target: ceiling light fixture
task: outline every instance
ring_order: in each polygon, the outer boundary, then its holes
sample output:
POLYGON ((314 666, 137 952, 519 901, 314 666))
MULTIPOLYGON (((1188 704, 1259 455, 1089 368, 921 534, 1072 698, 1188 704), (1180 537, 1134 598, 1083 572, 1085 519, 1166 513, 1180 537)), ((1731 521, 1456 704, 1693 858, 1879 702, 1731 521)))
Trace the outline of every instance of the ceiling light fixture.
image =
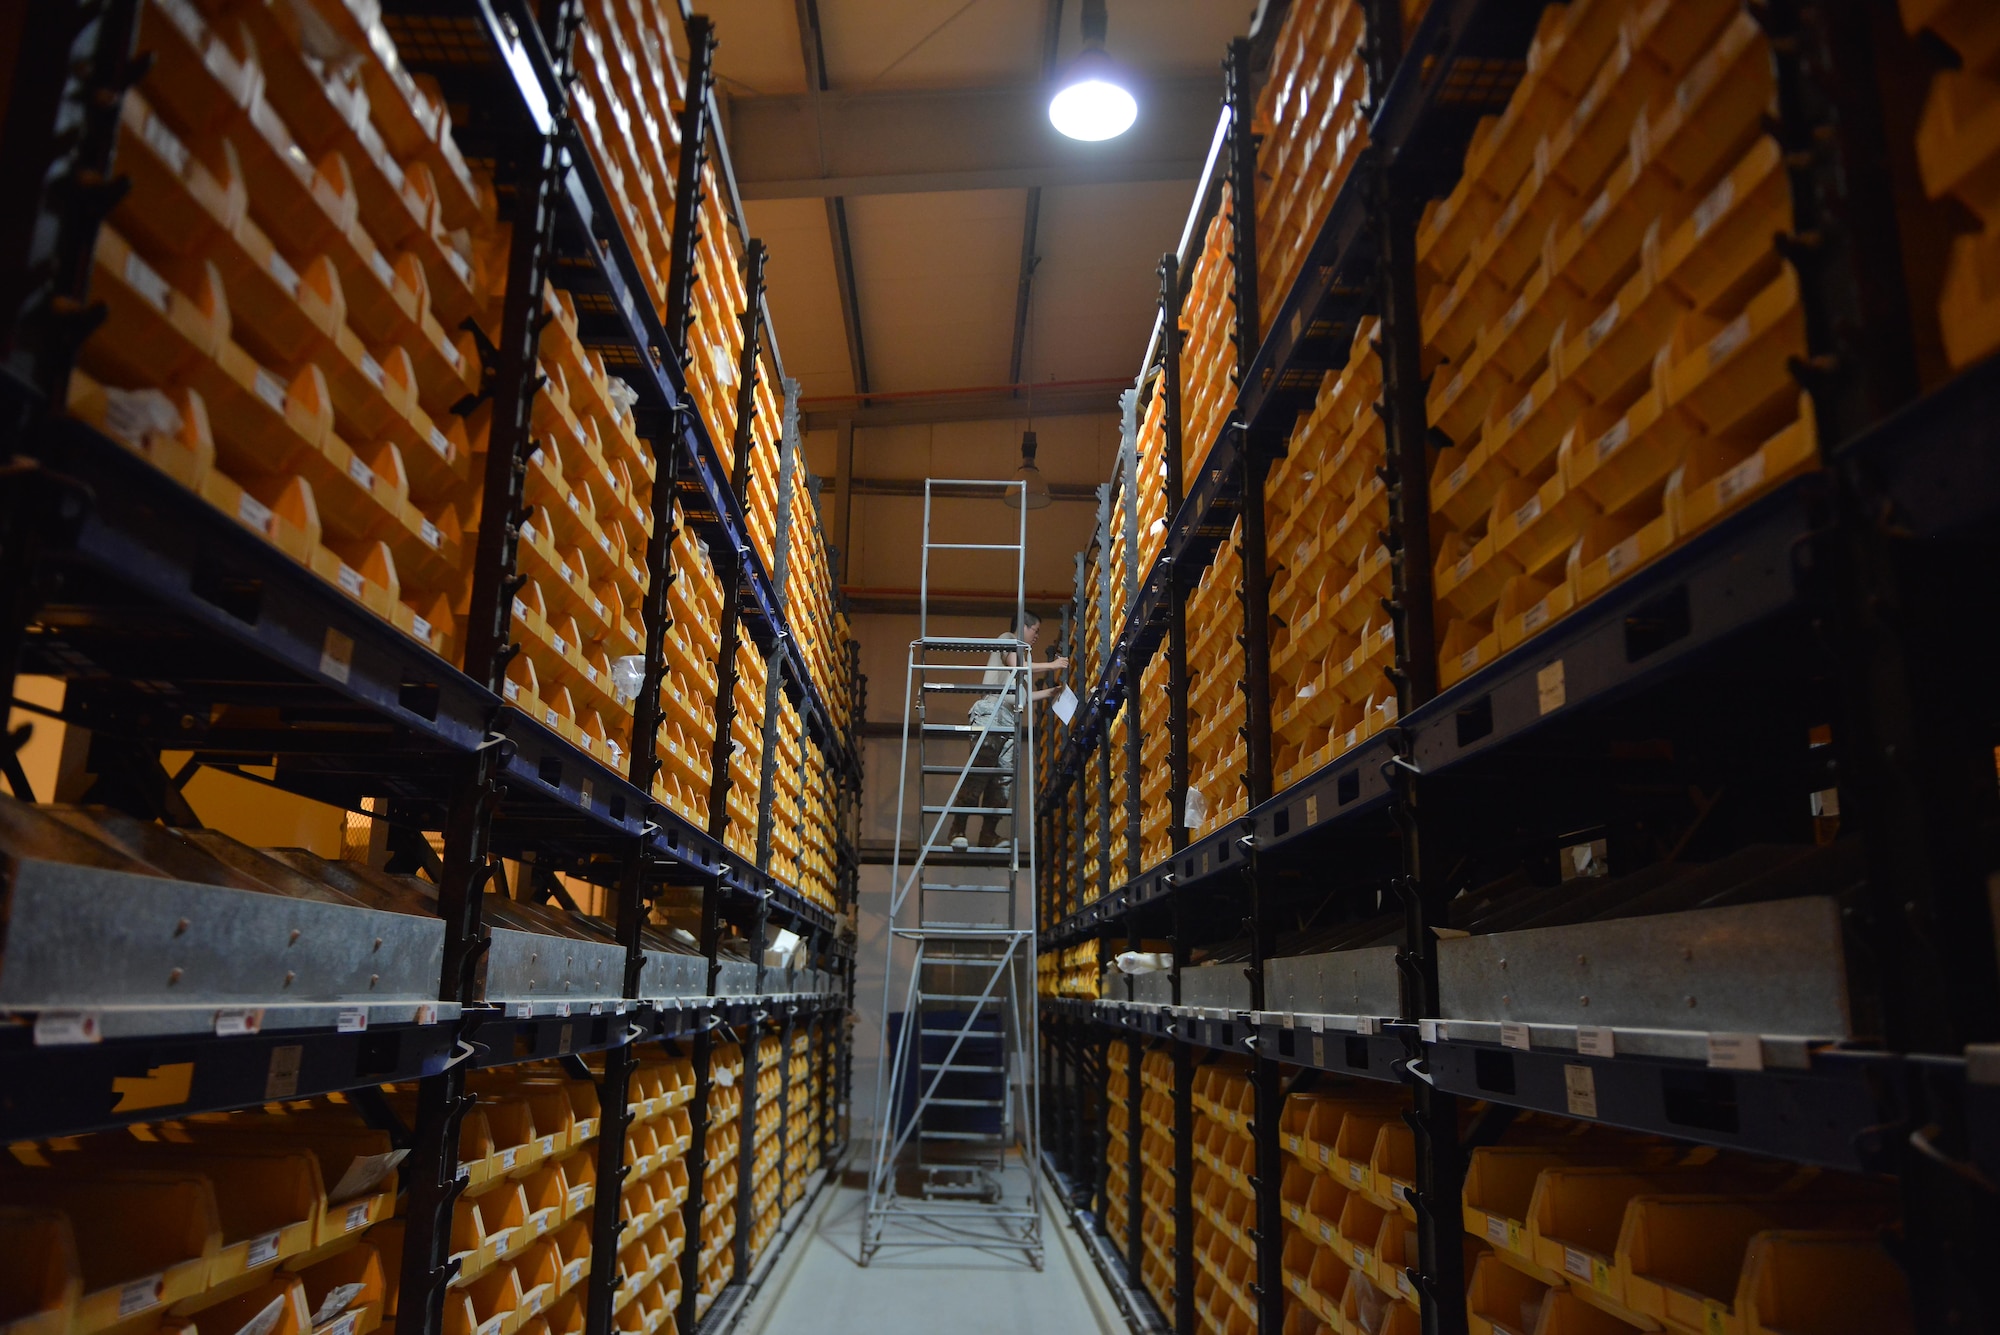
POLYGON ((1043 509, 1052 502, 1048 485, 1036 464, 1037 440, 1035 431, 1031 429, 1023 432, 1021 451, 1021 462, 1012 475, 1010 481, 1025 484, 1019 488, 1009 487, 1002 498, 1010 508, 1043 509))
POLYGON ((1123 70, 1104 50, 1108 23, 1106 0, 1084 0, 1081 15, 1083 49, 1064 71, 1058 88, 1049 105, 1049 119, 1056 130, 1067 137, 1084 141, 1103 141, 1123 134, 1136 122, 1137 102, 1127 87, 1123 70))

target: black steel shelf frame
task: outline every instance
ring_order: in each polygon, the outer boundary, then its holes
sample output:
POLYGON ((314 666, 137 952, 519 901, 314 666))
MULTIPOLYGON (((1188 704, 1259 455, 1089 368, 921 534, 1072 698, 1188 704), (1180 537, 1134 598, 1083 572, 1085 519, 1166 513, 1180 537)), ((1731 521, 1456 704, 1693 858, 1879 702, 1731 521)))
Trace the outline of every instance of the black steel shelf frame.
MULTIPOLYGON (((392 870, 421 871, 437 882, 447 941, 439 995, 454 1018, 347 1033, 290 1031, 39 1048, 21 1027, 0 1048, 0 1128, 11 1141, 78 1134, 141 1122, 159 1111, 119 1111, 113 1083, 184 1061, 194 1073, 174 1116, 414 1080, 419 1090, 416 1125, 397 1128, 408 1192, 398 1331, 436 1335, 455 1266, 447 1257, 468 1071, 500 1066, 602 1053, 600 1169, 587 1330, 610 1330, 628 1080, 643 1044, 693 1048, 698 1072, 689 1167, 700 1181, 712 1034, 730 1025, 754 1036, 772 1001, 715 997, 723 923, 740 920, 760 946, 770 924, 793 927, 840 980, 837 996, 782 1000, 787 1063, 794 1022, 811 1026, 810 1061, 824 1069, 813 1135, 831 1163, 853 1058, 842 1018, 852 1006, 853 804, 860 759, 789 643, 783 605, 795 432, 782 444, 778 570, 766 573, 745 535, 751 400, 740 409, 736 477, 726 479, 686 392, 676 348, 645 298, 628 245, 567 107, 570 55, 583 13, 578 1, 391 5, 388 20, 441 16, 486 53, 475 117, 492 139, 512 238, 498 340, 484 348, 482 394, 493 420, 462 672, 401 637, 90 428, 56 415, 76 348, 102 317, 86 286, 98 226, 126 188, 110 171, 120 98, 147 68, 135 49, 137 0, 77 0, 30 7, 0 151, 12 173, 42 183, 0 208, 0 242, 25 261, 4 292, 7 341, 0 377, 0 441, 8 454, 0 546, 11 601, 0 637, 0 674, 35 668, 73 678, 63 717, 91 731, 99 795, 146 817, 188 817, 156 756, 170 747, 230 773, 278 757, 278 786, 353 810, 386 782, 392 870), (627 772, 618 772, 502 702, 522 502, 544 284, 583 281, 612 313, 589 336, 623 347, 642 429, 657 445, 644 673, 627 772), (652 801, 676 495, 693 525, 737 566, 731 609, 771 660, 772 684, 797 701, 807 735, 837 774, 837 911, 814 905, 746 859, 652 801), (548 895, 558 869, 603 885, 625 962, 621 1001, 530 1017, 480 1002, 481 901, 505 856, 533 870, 521 892, 548 895), (670 1004, 638 1001, 647 901, 672 884, 701 889, 708 995, 670 1004), (226 681, 245 699, 360 727, 362 741, 232 725, 207 707, 230 701, 226 681), (88 612, 71 630, 99 661, 29 631, 47 607, 88 612), (434 855, 418 832, 443 828, 444 851, 434 855), (140 674, 152 681, 150 705, 125 683, 140 674)), ((746 400, 760 371, 761 247, 752 242, 752 308, 744 314, 746 400)), ((864 690, 850 641, 842 687, 857 718, 864 690)), ((709 100, 692 98, 684 143, 702 143, 709 100)), ((691 282, 692 209, 673 256, 691 282)), ((757 808, 768 825, 772 768, 767 762, 757 808)), ((9 748, 8 786, 33 800, 9 748)), ((692 1275, 681 1325, 694 1330, 692 1275)), ((689 1233, 699 1237, 699 1187, 689 1233)))
MULTIPOLYGON (((1236 412, 1185 491, 1181 475, 1176 256, 1164 260, 1157 392, 1166 397, 1169 530, 1044 784, 1043 811, 1060 821, 1065 798, 1155 646, 1169 654, 1169 794, 1186 791, 1184 568, 1204 565, 1228 500, 1241 499, 1246 550, 1259 528, 1251 482, 1347 352, 1361 318, 1378 315, 1385 426, 1398 723, 1279 793, 1255 790, 1244 818, 1193 843, 1173 811, 1171 855, 1086 904, 1053 900, 1043 951, 1096 941, 1101 962, 1164 928, 1172 947, 1171 1004, 1141 1004, 1117 981, 1098 1002, 1042 997, 1040 1011, 1075 1056, 1046 1115, 1071 1135, 1048 1140, 1064 1181, 1082 1182, 1085 1102, 1101 1119, 1102 1083, 1063 1107, 1098 1039, 1130 1042, 1134 1091, 1140 1045, 1165 1045, 1175 1064, 1177 1331, 1193 1331, 1192 1070, 1216 1052, 1251 1057, 1260 1125, 1274 1106, 1266 1066, 1407 1085, 1417 1143, 1418 1289, 1427 1334, 1464 1331, 1460 1101, 1544 1112, 1852 1171, 1894 1175, 1902 1185, 1907 1235, 1895 1252, 1910 1272, 1919 1329, 1990 1328, 2000 1297, 1980 1258, 2000 1244, 2000 980, 1987 882, 2000 797, 1991 778, 1996 719, 1977 665, 1993 661, 2000 592, 1988 578, 2000 538, 2000 357, 1918 397, 1900 271, 1878 258, 1900 253, 1866 7, 1797 1, 1749 8, 1771 37, 1779 107, 1768 126, 1786 151, 1795 229, 1777 243, 1803 290, 1808 352, 1792 369, 1814 404, 1825 470, 1784 485, 1689 541, 1546 633, 1440 693, 1428 555, 1428 448, 1413 260, 1417 214, 1454 185, 1473 126, 1507 104, 1543 7, 1486 0, 1435 0, 1407 35, 1394 0, 1369 0, 1365 41, 1372 132, 1260 346, 1243 345, 1236 412), (1862 914, 1887 1013, 1883 1049, 1816 1049, 1804 1068, 1734 1071, 1665 1058, 1605 1057, 1455 1038, 1438 1026, 1436 925, 1446 925, 1462 843, 1455 786, 1479 766, 1542 744, 1555 728, 1691 682, 1746 645, 1801 655, 1832 681, 1842 828, 1860 832, 1871 886, 1862 914), (1313 858, 1360 838, 1391 839, 1401 851, 1384 888, 1402 912, 1401 1014, 1340 1034, 1263 1010, 1264 892, 1313 858), (1194 948, 1233 938, 1250 944, 1251 1009, 1220 1012, 1181 1004, 1181 975, 1194 948), (1538 698, 1538 678, 1552 664, 1567 672, 1567 699, 1553 709, 1538 698)), ((1280 1331, 1259 1246, 1259 1330, 1280 1331)), ((1259 1242, 1271 1185, 1259 1136, 1259 1242)), ((1136 1150, 1127 1218, 1140 1224, 1136 1150)), ((1119 1261, 1137 1292, 1141 1250, 1119 1261)), ((1136 1148, 1137 1102, 1125 1112, 1136 1148)), ((1258 601, 1246 579, 1246 624, 1258 601)))

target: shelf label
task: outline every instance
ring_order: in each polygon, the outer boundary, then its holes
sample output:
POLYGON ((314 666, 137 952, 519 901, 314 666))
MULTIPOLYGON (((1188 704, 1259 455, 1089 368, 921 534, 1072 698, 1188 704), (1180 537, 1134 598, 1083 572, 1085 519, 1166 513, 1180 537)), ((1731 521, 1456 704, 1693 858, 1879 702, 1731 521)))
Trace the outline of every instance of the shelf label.
POLYGON ((118 1295, 118 1315, 121 1319, 137 1314, 157 1305, 163 1300, 165 1284, 164 1275, 155 1275, 128 1282, 120 1287, 118 1295))
POLYGON ((101 1042, 101 1031, 97 1013, 87 1011, 50 1011, 38 1014, 34 1023, 33 1042, 35 1046, 64 1046, 101 1042))
POLYGON ((163 313, 168 309, 171 293, 170 284, 135 253, 128 251, 123 268, 123 275, 126 285, 163 313))
POLYGON ((1761 1041, 1757 1035, 1744 1033, 1709 1033, 1708 1038, 1708 1065, 1717 1068, 1735 1070, 1758 1071, 1763 1069, 1761 1041))
POLYGON ((1607 1058, 1615 1056, 1615 1032, 1611 1027, 1593 1026, 1577 1026, 1577 1050, 1580 1056, 1607 1058))
POLYGON ((1559 659, 1541 668, 1537 675, 1538 706, 1540 715, 1546 715, 1566 704, 1566 688, 1564 662, 1559 659))
POLYGON ((1310 826, 1317 823, 1319 818, 1318 811, 1318 795, 1314 793, 1306 796, 1304 824, 1310 826))
POLYGON ((299 1045, 285 1045, 273 1049, 267 1069, 265 1092, 266 1102, 294 1097, 297 1093, 304 1048, 299 1045))
POLYGON ((1503 1047, 1520 1050, 1529 1050, 1532 1046, 1530 1029, 1527 1023, 1503 1022, 1501 1026, 1501 1042, 1503 1047))
POLYGON ((364 1008, 343 1008, 336 1015, 336 1032, 347 1033, 366 1031, 368 1025, 368 1011, 364 1008))
POLYGON ((273 512, 248 492, 244 492, 239 495, 237 507, 237 516, 240 522, 270 538, 275 536, 276 527, 273 512))
POLYGON ((263 1015, 261 1008, 225 1009, 216 1011, 214 1019, 214 1033, 223 1037, 248 1035, 260 1032, 263 1015))
POLYGON ((519 1001, 512 1004, 512 1017, 518 1019, 526 1019, 531 1018, 533 1011, 533 1004, 528 1001, 519 1001))
POLYGON ((354 642, 351 637, 332 627, 328 627, 324 636, 319 668, 321 674, 343 685, 350 681, 354 642))
POLYGON ((246 1255, 246 1267, 254 1268, 276 1260, 278 1256, 280 1233, 274 1230, 252 1239, 248 1245, 246 1255))
POLYGON ((1598 1115, 1598 1106, 1594 1083, 1594 1072, 1589 1066, 1577 1064, 1566 1064, 1564 1068, 1566 1109, 1571 1116, 1595 1119, 1598 1115))
POLYGON ((285 382, 263 367, 258 367, 253 378, 254 392, 275 411, 281 414, 286 412, 288 390, 285 382))

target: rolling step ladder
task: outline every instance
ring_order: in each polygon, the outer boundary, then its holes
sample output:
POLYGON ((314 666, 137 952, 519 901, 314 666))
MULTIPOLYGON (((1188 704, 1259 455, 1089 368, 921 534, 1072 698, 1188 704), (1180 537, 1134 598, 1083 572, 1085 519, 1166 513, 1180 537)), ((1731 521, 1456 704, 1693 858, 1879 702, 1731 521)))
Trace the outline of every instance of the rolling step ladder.
POLYGON ((909 651, 876 1100, 878 1123, 859 1258, 864 1267, 884 1248, 970 1246, 1023 1257, 1039 1271, 1044 1263, 1034 1102, 1039 1077, 1034 1002, 1033 821, 1016 819, 1012 807, 979 804, 975 794, 993 777, 1011 777, 1017 806, 1033 774, 1032 727, 1019 730, 1010 766, 982 764, 984 744, 1002 734, 968 717, 977 699, 1010 691, 1024 701, 1033 689, 1026 654, 1003 686, 984 681, 990 655, 1021 647, 1012 634, 990 638, 934 635, 927 614, 932 554, 953 551, 1013 558, 1016 626, 1025 610, 1025 505, 1013 513, 1013 542, 933 542, 934 488, 1005 515, 998 501, 1023 499, 1021 482, 926 480, 918 635, 909 651), (951 826, 961 814, 975 831, 1002 829, 999 845, 953 850, 951 826))

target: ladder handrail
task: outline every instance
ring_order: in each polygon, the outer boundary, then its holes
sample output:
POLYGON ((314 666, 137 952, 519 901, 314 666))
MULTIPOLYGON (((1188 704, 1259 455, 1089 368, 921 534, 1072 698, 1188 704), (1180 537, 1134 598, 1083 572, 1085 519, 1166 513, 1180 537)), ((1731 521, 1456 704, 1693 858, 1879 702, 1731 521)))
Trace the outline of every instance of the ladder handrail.
MULTIPOLYGON (((1020 798, 1035 774, 1034 655, 1018 629, 1025 624, 1026 504, 1017 505, 1012 543, 933 541, 932 504, 935 488, 984 491, 1005 498, 1027 484, 1017 479, 926 479, 919 592, 919 634, 908 647, 883 978, 882 1049, 876 1075, 877 1130, 862 1228, 861 1264, 886 1243, 882 1232, 890 1218, 936 1224, 935 1214, 949 1214, 969 1229, 947 1228, 961 1238, 1025 1250, 1038 1270, 1043 1264, 1035 1102, 1040 1072, 1030 987, 1021 962, 1035 957, 1037 930, 1034 916, 1035 830, 1031 811, 1024 817, 1020 798), (1008 813, 1013 825, 1004 868, 986 862, 987 874, 1005 871, 990 887, 1006 895, 1005 923, 929 926, 928 893, 959 890, 960 886, 928 886, 924 873, 951 819, 972 813, 961 803, 974 770, 991 775, 995 767, 977 762, 999 733, 991 710, 974 725, 932 725, 924 713, 928 694, 972 693, 969 684, 932 691, 930 677, 961 680, 974 671, 993 695, 1019 701, 1012 733, 1013 783, 1007 805, 978 807, 990 821, 1008 813), (946 1152, 937 1160, 916 1156, 926 1170, 970 1173, 969 1181, 927 1179, 923 1197, 897 1195, 897 1163, 913 1139, 924 1144, 928 1110, 958 1105, 940 1094, 967 1044, 1000 1040, 993 1067, 999 1077, 997 1130, 972 1129, 951 1135, 984 1147, 970 1158, 946 1152), (1014 554, 1015 616, 1003 636, 931 636, 928 622, 929 566, 933 550, 1010 552, 1014 554), (925 1004, 950 999, 963 1014, 930 1037, 951 1036, 937 1070, 924 1075, 925 1004), (1000 1209, 997 1173, 1017 1148, 1028 1165, 1025 1208, 1000 1209), (987 976, 978 990, 956 980, 942 991, 925 987, 925 970, 984 968, 987 976), (947 742, 969 744, 964 760, 931 765, 923 753, 933 730, 948 731, 947 742), (899 941, 914 946, 902 1000, 902 1024, 890 1042, 899 941), (931 807, 926 790, 949 775, 951 787, 941 806, 931 807), (913 739, 918 751, 916 821, 909 812, 913 739), (904 1082, 911 1082, 915 1106, 899 1128, 904 1082), (997 953, 960 957, 950 947, 954 941, 997 953), (934 656, 986 654, 984 662, 934 662, 934 656), (996 1228, 992 1235, 974 1235, 968 1227, 981 1217, 996 1228), (914 894, 918 906, 915 926, 900 924, 914 894), (1000 652, 1001 681, 985 680, 1000 652), (965 1192, 981 1195, 979 1205, 949 1198, 965 1192), (914 857, 905 862, 905 841, 915 838, 914 857)), ((931 1123, 932 1138, 943 1141, 950 1129, 931 1123)))

